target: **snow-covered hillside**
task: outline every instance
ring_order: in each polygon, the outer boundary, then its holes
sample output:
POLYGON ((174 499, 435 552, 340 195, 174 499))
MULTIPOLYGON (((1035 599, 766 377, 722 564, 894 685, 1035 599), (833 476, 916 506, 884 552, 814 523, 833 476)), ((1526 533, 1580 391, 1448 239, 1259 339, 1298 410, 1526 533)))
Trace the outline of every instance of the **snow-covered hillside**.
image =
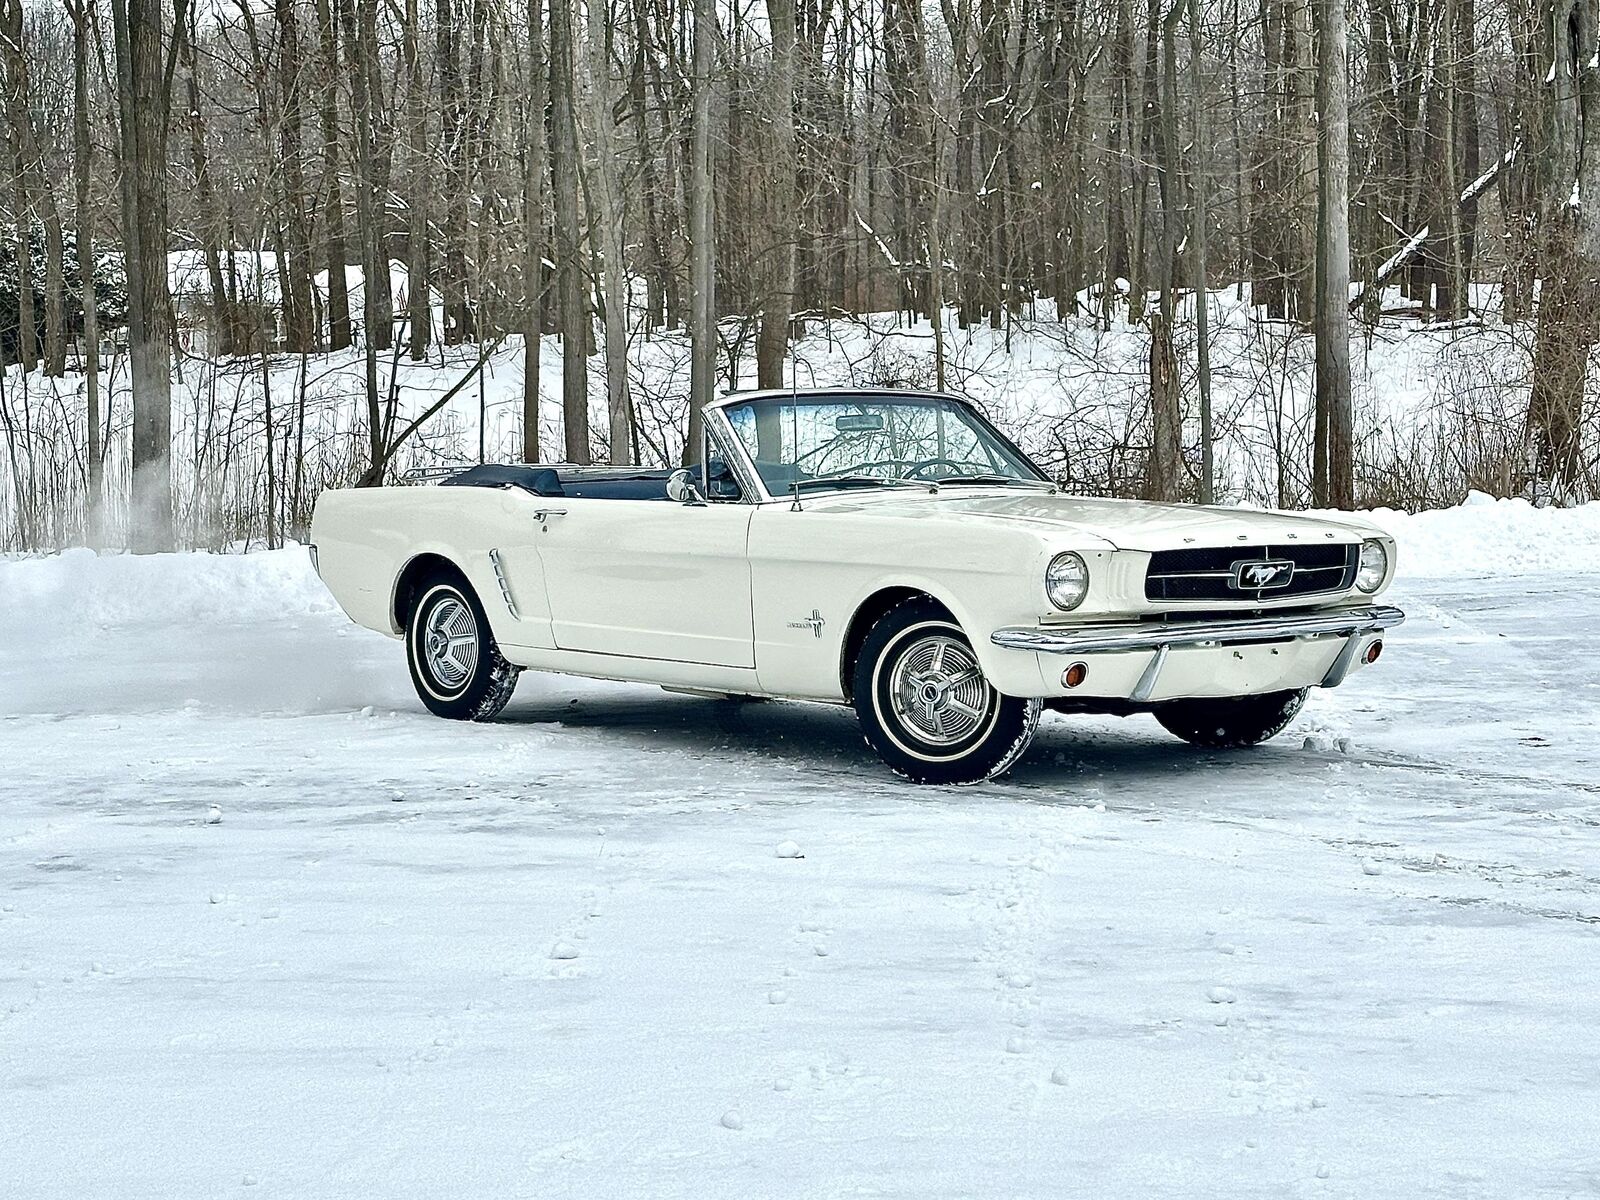
POLYGON ((1480 502, 1425 515, 1375 514, 1400 539, 1403 577, 1393 597, 1413 614, 1378 667, 1314 698, 1289 734, 1252 753, 1197 753, 1144 719, 1048 719, 1029 757, 1005 781, 969 789, 916 789, 887 776, 843 711, 794 704, 724 705, 633 687, 527 675, 502 723, 460 726, 427 718, 413 697, 397 644, 346 623, 296 550, 250 555, 0 560, 0 1194, 9 1197, 834 1197, 1555 1197, 1591 1192, 1600 1122, 1600 679, 1600 505, 1560 512, 1480 502))

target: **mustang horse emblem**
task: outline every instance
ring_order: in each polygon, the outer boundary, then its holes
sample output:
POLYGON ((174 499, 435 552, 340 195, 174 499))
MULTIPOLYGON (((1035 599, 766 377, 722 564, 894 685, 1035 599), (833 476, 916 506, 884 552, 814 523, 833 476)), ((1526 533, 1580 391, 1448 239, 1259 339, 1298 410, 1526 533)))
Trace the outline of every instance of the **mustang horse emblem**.
POLYGON ((789 622, 788 627, 798 629, 810 629, 816 638, 820 639, 825 621, 818 610, 814 608, 812 613, 809 617, 796 621, 789 622))
POLYGON ((1235 565, 1234 587, 1238 590, 1265 590, 1287 586, 1292 580, 1296 565, 1290 560, 1244 561, 1235 565))

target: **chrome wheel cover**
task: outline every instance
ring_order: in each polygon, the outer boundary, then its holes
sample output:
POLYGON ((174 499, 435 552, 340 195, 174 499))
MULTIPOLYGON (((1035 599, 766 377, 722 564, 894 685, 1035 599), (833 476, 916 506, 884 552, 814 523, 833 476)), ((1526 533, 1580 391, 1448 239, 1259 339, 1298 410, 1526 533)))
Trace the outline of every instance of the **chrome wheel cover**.
POLYGON ((456 595, 447 595, 429 610, 420 638, 422 659, 432 677, 447 690, 456 691, 464 687, 476 668, 480 651, 476 619, 468 605, 456 595))
POLYGON ((893 665, 888 687, 897 717, 918 739, 935 746, 950 746, 973 736, 990 718, 996 695, 985 679, 970 647, 955 638, 935 633, 918 639, 908 646, 893 665))

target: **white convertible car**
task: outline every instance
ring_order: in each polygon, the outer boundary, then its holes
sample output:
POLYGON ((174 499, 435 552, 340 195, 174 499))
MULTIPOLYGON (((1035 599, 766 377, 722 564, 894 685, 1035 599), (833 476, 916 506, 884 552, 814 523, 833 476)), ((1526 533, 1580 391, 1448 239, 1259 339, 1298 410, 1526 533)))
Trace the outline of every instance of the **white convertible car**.
POLYGON ((1176 736, 1209 748, 1254 745, 1284 729, 1313 687, 1331 687, 1381 655, 1383 631, 1403 621, 1401 610, 1373 602, 1394 576, 1394 542, 1367 525, 1275 513, 1066 496, 964 398, 896 389, 731 394, 707 407, 697 466, 670 471, 545 465, 468 467, 434 485, 325 491, 316 506, 311 549, 321 577, 353 621, 403 640, 420 700, 440 717, 490 720, 506 705, 522 668, 639 682, 718 697, 769 697, 854 705, 868 743, 892 768, 919 782, 968 783, 999 775, 1027 749, 1042 710, 1151 715, 1176 736))

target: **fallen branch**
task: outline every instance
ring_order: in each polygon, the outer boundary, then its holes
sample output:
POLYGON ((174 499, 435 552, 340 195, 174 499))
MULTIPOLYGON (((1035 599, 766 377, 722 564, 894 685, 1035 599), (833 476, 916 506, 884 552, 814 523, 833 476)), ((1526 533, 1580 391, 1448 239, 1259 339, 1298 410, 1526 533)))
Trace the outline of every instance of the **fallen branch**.
MULTIPOLYGON (((1430 235, 1432 227, 1425 225, 1410 237, 1400 249, 1380 266, 1370 281, 1358 284, 1354 290, 1349 306, 1351 312, 1358 311, 1369 291, 1380 290, 1416 256, 1430 235)), ((1463 206, 1476 200, 1516 158, 1521 146, 1520 140, 1513 144, 1499 160, 1464 189, 1459 196, 1459 203, 1463 206)))

